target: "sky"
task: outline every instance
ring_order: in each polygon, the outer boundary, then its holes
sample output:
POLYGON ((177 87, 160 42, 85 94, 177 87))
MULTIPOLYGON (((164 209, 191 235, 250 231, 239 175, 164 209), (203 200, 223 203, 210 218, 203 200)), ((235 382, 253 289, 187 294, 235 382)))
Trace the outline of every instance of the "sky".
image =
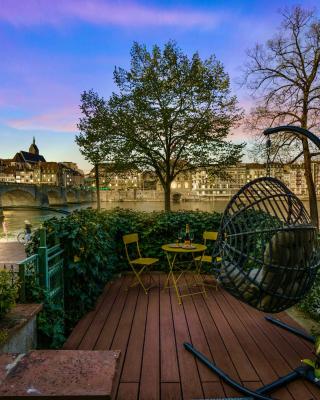
MULTIPOLYGON (((222 62, 231 79, 232 90, 238 97, 241 106, 248 110, 252 102, 250 93, 238 83, 241 76, 241 69, 246 60, 246 51, 258 43, 263 43, 273 36, 280 24, 279 1, 243 0, 190 0, 160 1, 58 0, 0 0, 0 158, 11 158, 18 151, 28 149, 34 135, 41 153, 49 161, 74 161, 87 172, 91 167, 82 156, 74 140, 80 115, 79 107, 81 92, 92 89, 107 98, 116 88, 113 82, 114 66, 130 68, 130 50, 134 41, 145 44, 150 48, 156 43, 161 46, 169 40, 175 40, 180 48, 190 56, 197 50, 203 59, 213 54, 222 62)), ((300 3, 289 0, 282 0, 281 7, 290 7, 300 4, 307 8, 316 8, 318 0, 305 0, 300 3)), ((239 130, 231 139, 237 141, 249 141, 250 133, 239 130)))

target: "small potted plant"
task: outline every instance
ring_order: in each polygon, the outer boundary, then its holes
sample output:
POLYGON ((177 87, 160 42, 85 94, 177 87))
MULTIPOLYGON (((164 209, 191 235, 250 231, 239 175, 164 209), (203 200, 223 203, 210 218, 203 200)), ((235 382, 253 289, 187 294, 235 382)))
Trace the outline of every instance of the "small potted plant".
POLYGON ((314 377, 318 380, 320 379, 320 336, 316 337, 315 346, 313 353, 315 354, 315 360, 307 359, 305 359, 301 360, 303 364, 305 364, 313 368, 314 377))

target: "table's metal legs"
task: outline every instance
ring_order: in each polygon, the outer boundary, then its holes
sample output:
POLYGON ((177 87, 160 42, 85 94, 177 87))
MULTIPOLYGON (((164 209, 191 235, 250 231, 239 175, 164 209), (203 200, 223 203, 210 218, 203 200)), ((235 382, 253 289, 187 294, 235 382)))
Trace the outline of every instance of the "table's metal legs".
MULTIPOLYGON (((166 255, 170 269, 164 285, 164 289, 166 289, 170 287, 170 278, 172 281, 172 283, 175 290, 179 305, 183 304, 182 303, 182 297, 190 296, 198 294, 202 294, 207 295, 203 282, 201 278, 199 283, 202 287, 202 291, 189 293, 185 294, 180 294, 180 288, 179 290, 178 282, 182 276, 186 271, 178 271, 178 275, 176 278, 174 271, 175 264, 177 256, 178 253, 174 253, 173 257, 171 260, 168 252, 166 252, 166 255)), ((195 267, 196 267, 196 263, 194 255, 194 253, 192 253, 193 262, 195 263, 195 267)), ((199 279, 199 275, 196 269, 195 274, 196 275, 199 279)))
POLYGON ((177 298, 178 298, 178 302, 181 306, 182 303, 181 298, 179 291, 179 287, 178 289, 177 283, 180 278, 182 274, 181 272, 177 279, 176 278, 173 271, 177 253, 175 253, 171 261, 168 252, 166 252, 166 255, 168 262, 170 270, 167 277, 164 287, 164 289, 165 289, 169 288, 170 278, 172 279, 173 286, 175 290, 177 298))

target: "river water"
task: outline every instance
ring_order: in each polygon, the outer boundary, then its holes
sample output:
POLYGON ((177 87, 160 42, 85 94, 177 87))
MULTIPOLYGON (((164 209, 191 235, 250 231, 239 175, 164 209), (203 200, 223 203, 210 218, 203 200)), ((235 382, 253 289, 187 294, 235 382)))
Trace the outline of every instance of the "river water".
MULTIPOLYGON (((8 229, 9 236, 13 237, 19 231, 23 230, 25 220, 29 220, 33 227, 37 227, 45 220, 54 216, 59 218, 65 215, 57 212, 34 210, 9 210, 4 212, 5 221, 8 229)), ((196 210, 212 212, 213 211, 222 212, 228 202, 224 200, 217 200, 215 201, 194 201, 172 204, 172 211, 181 210, 196 210)), ((112 209, 118 207, 129 209, 133 209, 146 212, 159 211, 163 210, 163 202, 132 201, 128 202, 101 202, 101 209, 112 209)), ((57 208, 71 211, 79 208, 96 207, 96 203, 86 203, 88 204, 70 205, 66 207, 57 207, 57 208)), ((0 226, 0 234, 2 230, 0 226)))
MULTIPOLYGON (((65 216, 57 212, 29 210, 13 210, 4 212, 5 221, 8 229, 9 236, 13 240, 18 232, 23 230, 25 220, 29 220, 33 227, 37 227, 45 220, 54 216, 60 218, 65 216)), ((183 210, 196 210, 212 212, 223 212, 228 202, 227 200, 216 200, 212 201, 195 201, 176 203, 172 203, 172 211, 183 210)), ((129 209, 133 209, 146 212, 159 211, 163 210, 163 202, 140 201, 131 201, 127 202, 101 202, 101 208, 106 209, 112 209, 118 207, 129 209)), ((88 204, 70 205, 67 207, 58 207, 71 211, 80 208, 90 207, 95 208, 97 204, 93 203, 86 203, 88 204)), ((309 208, 307 202, 303 202, 307 209, 309 208)), ((2 235, 2 230, 0 225, 0 240, 2 235)), ((318 206, 320 210, 320 204, 318 201, 318 206)))

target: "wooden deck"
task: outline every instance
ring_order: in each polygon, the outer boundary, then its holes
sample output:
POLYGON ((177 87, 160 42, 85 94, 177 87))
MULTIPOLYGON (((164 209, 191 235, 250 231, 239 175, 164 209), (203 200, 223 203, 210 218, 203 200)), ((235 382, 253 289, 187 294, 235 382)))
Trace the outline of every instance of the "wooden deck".
MULTIPOLYGON (((137 287, 125 291, 131 276, 125 276, 107 285, 94 310, 88 313, 78 324, 65 344, 66 349, 121 349, 120 365, 116 381, 115 398, 124 400, 139 399, 194 399, 237 396, 236 392, 218 379, 216 375, 212 373, 199 363, 182 347, 185 341, 191 342, 195 347, 217 363, 226 373, 251 388, 256 388, 288 373, 291 367, 298 366, 302 358, 312 357, 310 344, 264 321, 263 314, 245 305, 234 299, 221 289, 217 291, 210 289, 207 297, 200 295, 185 298, 181 307, 172 291, 161 289, 165 275, 155 273, 154 277, 159 283, 159 288, 153 288, 147 296, 137 287)), ((320 399, 320 391, 309 383, 299 380, 274 393, 274 398, 288 400, 303 400, 320 399)), ((283 312, 276 316, 293 325, 297 325, 283 312)))

